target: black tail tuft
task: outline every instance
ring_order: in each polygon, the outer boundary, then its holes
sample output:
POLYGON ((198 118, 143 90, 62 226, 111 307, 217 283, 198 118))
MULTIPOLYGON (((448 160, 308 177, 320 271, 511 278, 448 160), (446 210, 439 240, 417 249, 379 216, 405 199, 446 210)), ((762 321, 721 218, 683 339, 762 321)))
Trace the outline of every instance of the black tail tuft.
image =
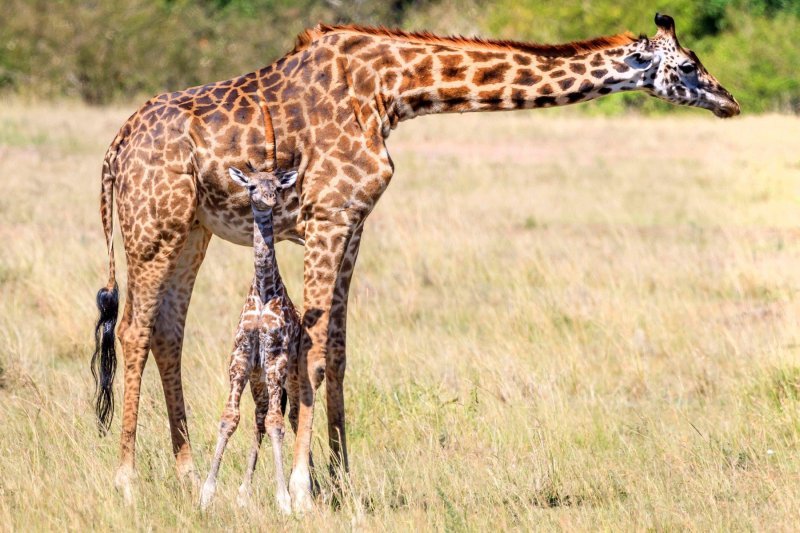
POLYGON ((116 367, 115 335, 114 331, 117 319, 119 299, 118 287, 114 284, 113 289, 103 288, 98 291, 96 301, 99 312, 99 317, 95 329, 95 349, 91 361, 91 369, 95 382, 96 403, 95 408, 99 430, 101 434, 107 433, 114 413, 113 383, 116 367))

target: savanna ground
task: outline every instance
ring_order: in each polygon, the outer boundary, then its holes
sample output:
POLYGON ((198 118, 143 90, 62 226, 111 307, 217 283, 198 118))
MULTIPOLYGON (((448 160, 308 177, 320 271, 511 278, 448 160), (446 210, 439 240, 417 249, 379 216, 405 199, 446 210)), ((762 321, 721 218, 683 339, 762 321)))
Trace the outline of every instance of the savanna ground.
MULTIPOLYGON (((106 280, 106 258, 98 212, 100 162, 106 146, 132 107, 103 109, 53 104, 34 106, 11 102, 0 107, 0 523, 3 529, 316 529, 413 530, 595 529, 792 530, 800 521, 800 191, 799 120, 775 116, 720 121, 700 112, 669 118, 591 118, 549 112, 424 118, 400 126, 388 142, 398 170, 393 184, 369 220, 352 291, 346 392, 352 487, 337 511, 322 500, 317 514, 301 519, 280 517, 274 504, 269 453, 261 455, 253 509, 238 510, 234 500, 251 437, 252 401, 245 399, 243 421, 226 454, 215 507, 205 516, 175 478, 162 393, 154 362, 147 366, 140 417, 138 506, 127 509, 111 487, 118 454, 119 418, 107 438, 98 438, 93 417, 89 369, 95 292, 106 280)), ((226 368, 233 330, 251 273, 251 250, 214 239, 198 281, 188 321, 184 357, 185 386, 196 465, 205 477, 227 388, 226 368)), ((278 246, 284 276, 296 301, 301 302, 301 247, 285 243, 278 246)), ((317 462, 325 463, 327 440, 322 401, 314 433, 317 462)))

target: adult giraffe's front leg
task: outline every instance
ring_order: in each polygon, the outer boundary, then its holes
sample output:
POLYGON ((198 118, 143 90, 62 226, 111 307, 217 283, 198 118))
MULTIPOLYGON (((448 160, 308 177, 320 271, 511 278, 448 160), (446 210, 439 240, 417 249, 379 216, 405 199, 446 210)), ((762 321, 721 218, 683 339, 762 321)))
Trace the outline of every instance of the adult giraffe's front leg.
POLYGON ((349 471, 346 441, 344 395, 344 380, 346 365, 346 332, 347 308, 350 284, 358 255, 363 227, 363 221, 349 240, 336 283, 331 311, 328 347, 328 362, 325 369, 326 389, 326 400, 330 453, 330 473, 334 480, 338 480, 349 471))
MULTIPOLYGON (((292 470, 289 489, 295 511, 305 511, 313 508, 311 489, 310 455, 315 392, 325 377, 327 365, 343 369, 345 362, 331 359, 344 357, 344 349, 331 349, 340 337, 338 333, 332 333, 340 325, 340 321, 331 319, 341 269, 349 244, 359 229, 361 221, 348 218, 346 210, 341 210, 331 216, 308 221, 306 228, 306 240, 304 260, 304 306, 302 339, 298 359, 298 378, 300 393, 300 404, 292 470)), ((342 412, 341 427, 343 432, 344 417, 342 412)))

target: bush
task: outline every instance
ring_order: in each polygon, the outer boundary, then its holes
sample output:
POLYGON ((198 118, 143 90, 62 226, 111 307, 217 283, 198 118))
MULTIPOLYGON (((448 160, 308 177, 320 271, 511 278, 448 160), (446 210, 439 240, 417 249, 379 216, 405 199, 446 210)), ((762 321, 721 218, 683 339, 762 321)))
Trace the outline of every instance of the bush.
POLYGON ((103 103, 115 99, 137 97, 167 90, 175 90, 237 75, 267 65, 290 47, 297 32, 325 14, 313 9, 314 2, 273 2, 275 9, 261 9, 258 16, 252 16, 234 4, 224 9, 213 10, 204 4, 176 1, 164 3, 145 0, 118 2, 111 0, 82 1, 78 0, 45 1, 11 0, 13 16, 0 20, 0 41, 6 45, 0 50, 0 82, 8 89, 41 97, 78 96, 89 103, 103 103))
MULTIPOLYGON (((0 19, 0 90, 42 97, 77 96, 93 104, 140 97, 223 79, 265 66, 291 48, 296 33, 320 21, 377 24, 546 42, 560 42, 629 30, 654 34, 653 7, 637 0, 564 0, 555 3, 542 0, 499 0, 488 7, 478 0, 197 0, 6 0, 5 13, 12 13, 0 19)), ((800 78, 795 71, 800 63, 800 2, 793 0, 661 0, 659 9, 674 16, 681 41, 695 50, 709 68, 739 98, 746 111, 800 111, 800 78)), ((607 113, 631 109, 655 111, 675 108, 637 94, 601 100, 583 108, 607 113)))

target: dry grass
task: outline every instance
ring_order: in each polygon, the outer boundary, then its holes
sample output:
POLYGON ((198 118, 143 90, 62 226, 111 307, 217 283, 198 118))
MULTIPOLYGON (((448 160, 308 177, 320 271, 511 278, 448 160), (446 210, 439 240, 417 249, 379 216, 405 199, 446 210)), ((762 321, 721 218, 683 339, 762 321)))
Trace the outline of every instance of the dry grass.
MULTIPOLYGON (((307 529, 423 530, 594 529, 791 530, 800 522, 800 365, 798 350, 800 299, 799 121, 784 116, 717 121, 704 114, 674 119, 590 119, 551 113, 426 118, 401 126, 388 143, 397 167, 395 182, 370 219, 352 293, 347 403, 353 490, 338 511, 323 503, 318 515, 300 519, 279 517, 273 504, 269 461, 262 461, 255 488, 260 507, 240 512, 233 503, 249 439, 249 409, 226 457, 214 512, 203 516, 175 479, 162 394, 153 362, 147 368, 140 420, 138 505, 125 509, 111 484, 117 458, 118 420, 110 438, 97 438, 92 417, 88 364, 96 289, 104 283, 106 262, 98 213, 99 167, 105 147, 130 110, 50 105, 31 107, 13 103, 0 108, 0 421, 0 524, 7 529, 307 529)), ((250 274, 250 250, 215 240, 202 270, 188 321, 184 370, 191 431, 199 470, 205 475, 227 386, 225 372, 232 331, 250 274)), ((299 296, 301 248, 286 243, 278 250, 290 291, 299 296)), ((315 438, 318 461, 325 457, 324 411, 320 408, 315 438)))

